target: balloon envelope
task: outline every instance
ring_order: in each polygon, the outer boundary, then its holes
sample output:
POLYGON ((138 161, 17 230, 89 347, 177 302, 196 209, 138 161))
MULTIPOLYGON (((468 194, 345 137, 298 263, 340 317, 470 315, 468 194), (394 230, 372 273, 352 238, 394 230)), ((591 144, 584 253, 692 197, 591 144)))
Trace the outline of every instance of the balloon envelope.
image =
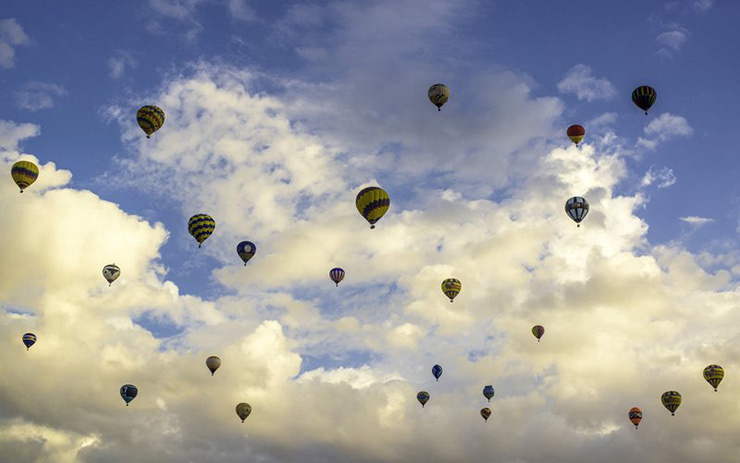
POLYGON ((576 124, 569 126, 566 132, 571 141, 577 145, 582 141, 585 135, 585 129, 583 126, 576 124))
POLYGON ((441 288, 443 292, 450 300, 451 303, 453 300, 460 292, 462 286, 460 281, 454 278, 449 278, 442 281, 441 288))
POLYGON ((250 259, 255 255, 256 251, 256 245, 249 241, 241 241, 237 246, 237 252, 239 256, 243 261, 245 266, 250 259))
POLYGON ((136 386, 129 384, 125 384, 120 389, 120 394, 123 399, 126 403, 127 407, 131 401, 138 395, 138 390, 136 386))
POLYGON ((492 412, 490 408, 486 407, 480 410, 480 413, 481 415, 485 420, 487 423, 487 420, 491 415, 492 412))
POLYGON ((22 336, 22 340, 24 344, 27 348, 27 350, 30 350, 30 347, 35 344, 35 343, 37 339, 36 335, 32 333, 26 333, 22 336))
POLYGON ((246 418, 250 415, 252 411, 252 406, 247 403, 239 403, 236 407, 236 412, 239 417, 243 423, 246 418))
POLYGON ((655 103, 657 97, 657 93, 652 87, 648 86, 640 86, 635 89, 632 94, 632 100, 634 104, 644 111, 647 116, 649 108, 655 103))
POLYGON ((441 111, 441 107, 448 101, 450 94, 450 90, 445 84, 438 83, 431 86, 428 90, 428 97, 431 102, 438 108, 438 111, 441 111))
POLYGON ((585 198, 575 196, 577 197, 572 197, 566 201, 565 207, 565 211, 572 220, 574 220, 580 227, 580 222, 585 218, 588 213, 589 209, 589 204, 585 198))
POLYGON ((11 175, 21 192, 27 187, 37 180, 39 173, 38 167, 33 163, 29 161, 19 161, 14 163, 11 170, 11 175))
POLYGON ((634 407, 629 410, 629 414, 628 414, 630 421, 634 424, 636 429, 637 429, 641 421, 642 417, 642 413, 641 409, 637 407, 634 407))
POLYGON ((113 264, 109 264, 103 268, 102 273, 105 279, 109 282, 109 286, 119 277, 120 273, 120 269, 117 265, 113 264))
POLYGON ((378 187, 373 186, 365 188, 359 192, 356 198, 356 207, 359 212, 371 225, 371 229, 375 228, 375 223, 382 218, 389 208, 390 202, 390 198, 386 191, 378 187))
POLYGON ((669 410, 673 416, 674 415, 676 410, 680 405, 682 400, 681 394, 676 391, 668 391, 663 393, 661 397, 661 401, 665 408, 669 410))
POLYGON ((494 389, 492 385, 488 385, 484 387, 483 392, 484 397, 488 399, 489 403, 495 393, 494 389))
POLYGON ((345 275, 345 271, 341 268, 337 268, 330 269, 329 275, 331 280, 338 286, 338 283, 342 281, 345 275))
POLYGON ((439 365, 437 364, 433 366, 432 371, 433 375, 436 379, 438 382, 439 377, 442 375, 443 371, 442 367, 439 365))
POLYGON ((211 356, 206 359, 206 364, 208 368, 211 372, 213 377, 216 370, 220 367, 221 363, 221 361, 219 357, 215 356, 211 356))
POLYGON ((203 214, 196 214, 189 219, 188 228, 189 233, 194 237, 201 248, 201 244, 212 234, 215 229, 215 221, 209 215, 203 214))
POLYGON ((153 105, 145 105, 138 110, 136 116, 138 125, 146 134, 148 138, 162 126, 165 120, 165 112, 160 108, 153 105))
POLYGON ((713 387, 715 392, 716 392, 719 384, 722 380, 724 376, 724 371, 722 367, 718 365, 713 364, 706 367, 703 372, 704 379, 713 387))
POLYGON ((532 332, 534 336, 538 339, 538 342, 543 335, 545 331, 544 327, 540 325, 536 325, 532 328, 532 332))
POLYGON ((425 391, 421 391, 417 393, 417 399, 421 404, 423 408, 428 401, 430 397, 429 393, 425 391))

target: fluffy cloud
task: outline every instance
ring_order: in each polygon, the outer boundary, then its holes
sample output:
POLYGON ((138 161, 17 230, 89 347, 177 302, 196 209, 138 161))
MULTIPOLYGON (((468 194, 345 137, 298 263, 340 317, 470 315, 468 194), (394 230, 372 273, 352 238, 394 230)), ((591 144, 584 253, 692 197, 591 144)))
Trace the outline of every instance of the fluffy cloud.
POLYGON ((15 92, 16 104, 21 108, 34 111, 51 108, 54 104, 54 97, 58 97, 66 95, 66 90, 61 86, 57 84, 44 82, 28 82, 23 85, 20 90, 15 92))
POLYGON ((655 149, 659 142, 664 142, 676 137, 684 137, 689 136, 693 133, 693 129, 684 117, 673 115, 669 113, 664 113, 654 119, 645 127, 644 132, 649 138, 639 137, 637 146, 652 150, 655 149))
POLYGON ((21 45, 29 45, 30 39, 23 29, 21 25, 17 23, 16 18, 0 19, 0 67, 7 68, 12 68, 14 65, 15 47, 21 45))
POLYGON ((607 100, 613 98, 616 94, 616 90, 613 84, 605 78, 598 78, 593 76, 591 68, 583 64, 578 64, 571 68, 562 81, 558 83, 558 90, 563 93, 571 93, 576 95, 579 100, 584 100, 590 102, 596 100, 603 99, 607 100))

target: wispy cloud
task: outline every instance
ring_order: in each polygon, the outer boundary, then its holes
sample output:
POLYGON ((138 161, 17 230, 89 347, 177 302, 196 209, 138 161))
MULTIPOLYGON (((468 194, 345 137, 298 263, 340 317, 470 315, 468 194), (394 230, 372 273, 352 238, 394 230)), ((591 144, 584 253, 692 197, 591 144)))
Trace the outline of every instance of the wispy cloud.
POLYGON ((578 64, 569 70, 565 77, 558 85, 558 89, 563 93, 569 93, 576 94, 579 100, 592 101, 602 99, 610 99, 616 95, 616 90, 613 84, 605 78, 598 78, 593 76, 591 68, 583 64, 578 64))
POLYGON ((108 59, 109 75, 114 79, 118 79, 124 75, 127 69, 137 68, 138 62, 129 51, 118 50, 108 59))
POLYGON ((28 82, 21 87, 21 89, 15 92, 16 104, 21 108, 34 111, 51 108, 54 104, 54 97, 65 96, 67 91, 61 86, 57 84, 44 82, 28 82))
POLYGON ((641 182, 641 187, 649 186, 655 184, 660 189, 670 187, 676 183, 677 179, 672 169, 664 167, 659 170, 655 170, 652 166, 644 176, 641 182))
POLYGON ((689 216, 685 217, 680 217, 680 220, 684 222, 688 223, 692 225, 699 226, 707 224, 715 221, 715 219, 707 218, 696 216, 689 216))
POLYGON ((0 67, 7 68, 12 68, 14 64, 15 51, 14 47, 21 45, 29 45, 30 39, 24 31, 22 26, 13 18, 0 20, 0 67))
POLYGON ((649 138, 639 137, 637 145, 651 150, 655 148, 659 142, 663 142, 676 137, 683 136, 690 136, 694 131, 685 118, 668 113, 664 113, 652 121, 645 127, 644 132, 649 138))
POLYGON ((660 48, 657 53, 666 57, 672 57, 674 53, 679 51, 687 41, 689 36, 689 31, 678 24, 671 24, 669 29, 659 34, 656 38, 656 42, 662 46, 660 48))
POLYGON ((708 11, 713 6, 714 2, 714 0, 694 0, 693 3, 693 7, 698 11, 705 12, 703 11, 708 11))

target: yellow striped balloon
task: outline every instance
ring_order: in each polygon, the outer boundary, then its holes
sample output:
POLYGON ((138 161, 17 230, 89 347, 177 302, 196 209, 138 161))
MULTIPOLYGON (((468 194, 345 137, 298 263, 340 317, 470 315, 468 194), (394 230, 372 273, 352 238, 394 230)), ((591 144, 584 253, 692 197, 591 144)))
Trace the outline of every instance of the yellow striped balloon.
POLYGON ((438 111, 441 111, 441 107, 448 101, 450 94, 450 90, 445 84, 438 83, 431 86, 428 91, 428 97, 431 102, 438 108, 438 111))
POLYGON ((722 367, 718 365, 709 365, 704 369, 703 374, 705 380, 713 387, 715 392, 717 392, 717 388, 719 384, 722 380, 724 376, 724 371, 722 367))
POLYGON ((669 410, 674 417, 676 409, 680 406, 682 399, 681 394, 676 391, 668 391, 663 393, 661 397, 661 401, 665 408, 669 410))
POLYGON ((215 229, 215 222, 213 218, 205 214, 198 214, 190 217, 188 224, 188 232, 198 241, 200 249, 202 243, 212 234, 215 229))
POLYGON ((461 282, 454 278, 449 278, 442 281, 441 288, 444 293, 450 300, 450 302, 453 302, 453 299, 458 295, 461 290, 461 282))
POLYGON ((21 192, 30 185, 35 182, 39 174, 38 167, 33 163, 29 161, 18 161, 12 166, 11 175, 13 179, 20 189, 21 192))
POLYGON ((138 110, 136 115, 138 124, 142 130, 146 133, 148 138, 164 124, 165 118, 165 112, 160 108, 153 105, 145 105, 138 110))
POLYGON ((390 198, 386 191, 378 187, 368 187, 359 192, 356 198, 356 206, 361 215, 371 224, 371 229, 375 228, 375 223, 382 218, 389 208, 390 202, 390 198))

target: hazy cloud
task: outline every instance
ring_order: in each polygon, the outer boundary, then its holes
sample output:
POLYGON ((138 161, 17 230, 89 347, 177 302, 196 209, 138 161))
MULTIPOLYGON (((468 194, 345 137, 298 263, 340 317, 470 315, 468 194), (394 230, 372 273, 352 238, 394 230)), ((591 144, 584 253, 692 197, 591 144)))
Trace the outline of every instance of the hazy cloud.
POLYGON ((15 47, 21 45, 29 45, 30 39, 23 29, 23 27, 17 22, 15 18, 0 19, 0 67, 7 68, 12 68, 14 65, 15 47))
POLYGON ((672 169, 664 167, 656 171, 652 166, 644 176, 641 182, 641 186, 649 186, 655 184, 660 189, 670 187, 676 183, 677 179, 672 169))
POLYGON ((666 46, 676 51, 678 51, 681 47, 687 40, 687 36, 686 32, 679 30, 673 30, 664 32, 657 36, 656 41, 661 44, 666 46))
POLYGON ((54 104, 54 98, 66 95, 66 90, 61 86, 57 84, 45 82, 28 82, 23 85, 20 90, 15 92, 16 103, 18 107, 29 110, 34 111, 51 108, 54 104))
POLYGON ((563 80, 558 85, 559 91, 563 93, 571 93, 577 95, 579 100, 592 101, 602 99, 608 100, 616 95, 616 90, 613 84, 605 78, 598 78, 593 76, 591 68, 583 64, 577 64, 568 72, 563 80))
POLYGON ((118 50, 108 59, 109 75, 114 79, 118 79, 123 76, 128 69, 132 69, 138 67, 138 62, 129 51, 118 50))
POLYGON ((714 0, 694 0, 693 5, 696 10, 704 12, 704 11, 708 11, 713 5, 714 4, 714 0))

